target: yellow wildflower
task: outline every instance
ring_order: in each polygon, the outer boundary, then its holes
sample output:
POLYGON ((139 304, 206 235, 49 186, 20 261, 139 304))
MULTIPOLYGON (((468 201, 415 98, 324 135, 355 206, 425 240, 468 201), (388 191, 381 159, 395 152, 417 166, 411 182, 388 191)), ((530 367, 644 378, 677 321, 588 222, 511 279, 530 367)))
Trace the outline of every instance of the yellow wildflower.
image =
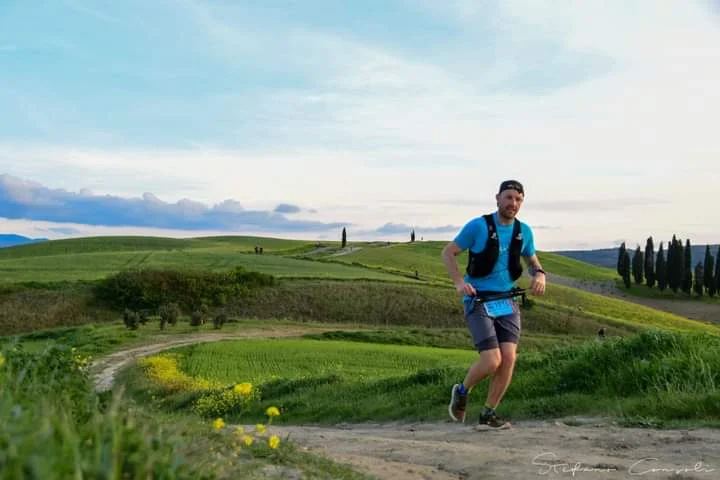
POLYGON ((216 430, 221 430, 223 427, 224 429, 225 424, 222 418, 217 418, 213 423, 213 428, 216 430))
POLYGON ((266 411, 266 414, 270 417, 279 416, 280 414, 279 410, 277 407, 271 406, 273 407, 269 407, 266 411))
POLYGON ((246 383, 235 384, 234 391, 236 394, 243 395, 249 395, 253 392, 252 391, 253 388, 251 383, 244 382, 246 383))
POLYGON ((263 434, 266 432, 266 428, 265 425, 261 424, 257 424, 256 427, 256 431, 261 434, 263 434))
POLYGON ((236 426, 235 432, 236 434, 241 435, 245 433, 245 431, 244 427, 240 426, 238 426, 237 428, 236 426))
POLYGON ((0 367, 2 367, 5 363, 5 358, 1 353, 0 355, 0 367))
POLYGON ((270 448, 275 449, 279 446, 280 442, 280 438, 276 435, 272 435, 268 440, 268 444, 270 448))
POLYGON ((254 440, 253 437, 249 435, 245 435, 243 438, 243 442, 244 442, 246 446, 251 446, 254 440))

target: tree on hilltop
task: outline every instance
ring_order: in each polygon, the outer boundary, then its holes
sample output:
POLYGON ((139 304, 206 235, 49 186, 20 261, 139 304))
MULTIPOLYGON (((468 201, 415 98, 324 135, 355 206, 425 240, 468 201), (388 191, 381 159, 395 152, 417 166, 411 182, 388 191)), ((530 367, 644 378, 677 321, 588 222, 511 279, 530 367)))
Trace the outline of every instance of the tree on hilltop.
POLYGON ((657 253, 655 269, 656 269, 655 274, 657 282, 658 287, 660 291, 664 291, 667 286, 667 267, 663 247, 662 241, 657 253))
POLYGON ((695 274, 694 291, 700 298, 703 294, 703 289, 704 285, 703 284, 704 274, 703 270, 704 270, 702 262, 698 262, 695 267, 695 274))
POLYGON ((691 250, 690 240, 686 238, 686 243, 684 251, 684 264, 682 285, 682 289, 686 294, 690 294, 692 289, 693 283, 692 253, 691 250))
POLYGON ((618 252, 617 267, 617 271, 618 273, 622 278, 623 274, 622 266, 624 259, 624 255, 626 250, 626 246, 624 241, 619 248, 618 252))
POLYGON ((644 255, 638 244, 632 259, 632 273, 634 280, 636 284, 641 284, 643 281, 643 272, 644 262, 643 257, 644 255))
POLYGON ((625 285, 628 290, 631 285, 631 274, 630 276, 631 268, 631 262, 629 253, 625 249, 621 261, 620 269, 621 271, 621 275, 623 279, 625 285))
POLYGON ((647 286, 651 288, 655 285, 656 279, 655 264, 654 245, 653 238, 649 237, 647 240, 645 250, 645 277, 647 286))
POLYGON ((710 246, 706 244, 706 249, 704 263, 703 274, 704 274, 702 282, 705 289, 706 289, 709 296, 713 297, 715 293, 714 263, 714 259, 710 251, 710 246))

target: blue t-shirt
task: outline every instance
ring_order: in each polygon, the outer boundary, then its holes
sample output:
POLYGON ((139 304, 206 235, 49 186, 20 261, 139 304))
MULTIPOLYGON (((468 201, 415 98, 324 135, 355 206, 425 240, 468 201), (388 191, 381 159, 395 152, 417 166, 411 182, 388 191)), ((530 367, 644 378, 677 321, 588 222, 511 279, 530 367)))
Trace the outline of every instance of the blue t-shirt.
MULTIPOLYGON (((464 277, 465 281, 472 284, 476 290, 491 291, 508 291, 515 287, 515 283, 511 279, 508 269, 509 257, 509 248, 511 241, 514 224, 506 225, 499 224, 496 211, 493 215, 498 235, 499 245, 499 257, 492 271, 488 276, 481 278, 472 278, 466 273, 464 277)), ((470 220, 460 231, 453 241, 463 250, 469 249, 476 254, 483 250, 487 241, 488 231, 485 219, 481 216, 470 220)), ((533 233, 530 227, 516 219, 521 224, 522 244, 521 255, 529 257, 535 254, 535 249, 533 233)), ((466 295, 464 301, 471 299, 466 295)))

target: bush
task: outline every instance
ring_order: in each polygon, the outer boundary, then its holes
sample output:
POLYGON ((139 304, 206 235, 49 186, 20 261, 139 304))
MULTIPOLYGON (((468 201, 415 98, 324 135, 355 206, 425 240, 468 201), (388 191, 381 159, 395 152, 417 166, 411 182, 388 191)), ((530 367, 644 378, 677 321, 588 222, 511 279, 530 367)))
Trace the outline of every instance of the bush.
POLYGON ((190 321, 190 325, 193 326, 200 326, 205 323, 204 322, 204 318, 203 313, 198 310, 192 312, 190 321))
POLYGON ((128 308, 136 311, 149 310, 156 311, 164 304, 175 303, 187 311, 192 311, 207 307, 224 305, 229 299, 245 293, 253 288, 274 285, 274 277, 256 272, 249 272, 239 267, 229 272, 210 272, 190 270, 186 271, 174 270, 126 270, 110 276, 98 282, 93 291, 96 299, 115 308, 122 309, 128 308))
POLYGON ((160 307, 158 311, 160 318, 160 328, 164 329, 165 325, 168 324, 172 326, 176 325, 181 312, 179 306, 175 303, 171 303, 169 304, 165 304, 160 307))
POLYGON ((123 316, 125 326, 129 329, 134 330, 138 329, 141 321, 141 318, 139 314, 129 309, 125 309, 123 316))
POLYGON ((220 315, 215 316, 213 320, 213 324, 215 329, 220 329, 227 321, 227 316, 223 314, 218 314, 220 315))

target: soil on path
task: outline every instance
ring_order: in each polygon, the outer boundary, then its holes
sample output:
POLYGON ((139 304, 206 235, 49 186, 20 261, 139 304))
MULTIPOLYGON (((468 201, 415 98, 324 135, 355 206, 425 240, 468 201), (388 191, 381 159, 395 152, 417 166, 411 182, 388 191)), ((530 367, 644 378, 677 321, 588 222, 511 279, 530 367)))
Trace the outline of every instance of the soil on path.
MULTIPOLYGON (((619 479, 626 478, 703 480, 720 478, 720 430, 704 429, 669 430, 622 428, 610 423, 595 423, 572 418, 572 422, 519 422, 512 429, 498 432, 476 432, 470 424, 460 425, 451 423, 338 425, 331 427, 305 426, 273 426, 273 431, 283 438, 288 437, 302 448, 318 453, 379 479, 405 480, 416 479, 501 479, 505 480, 541 478, 619 479)), ((244 337, 280 337, 297 336, 322 329, 285 327, 274 330, 261 329, 230 333, 213 333, 192 335, 128 349, 106 356, 94 365, 94 379, 97 390, 109 389, 117 372, 138 358, 179 346, 244 337)))

